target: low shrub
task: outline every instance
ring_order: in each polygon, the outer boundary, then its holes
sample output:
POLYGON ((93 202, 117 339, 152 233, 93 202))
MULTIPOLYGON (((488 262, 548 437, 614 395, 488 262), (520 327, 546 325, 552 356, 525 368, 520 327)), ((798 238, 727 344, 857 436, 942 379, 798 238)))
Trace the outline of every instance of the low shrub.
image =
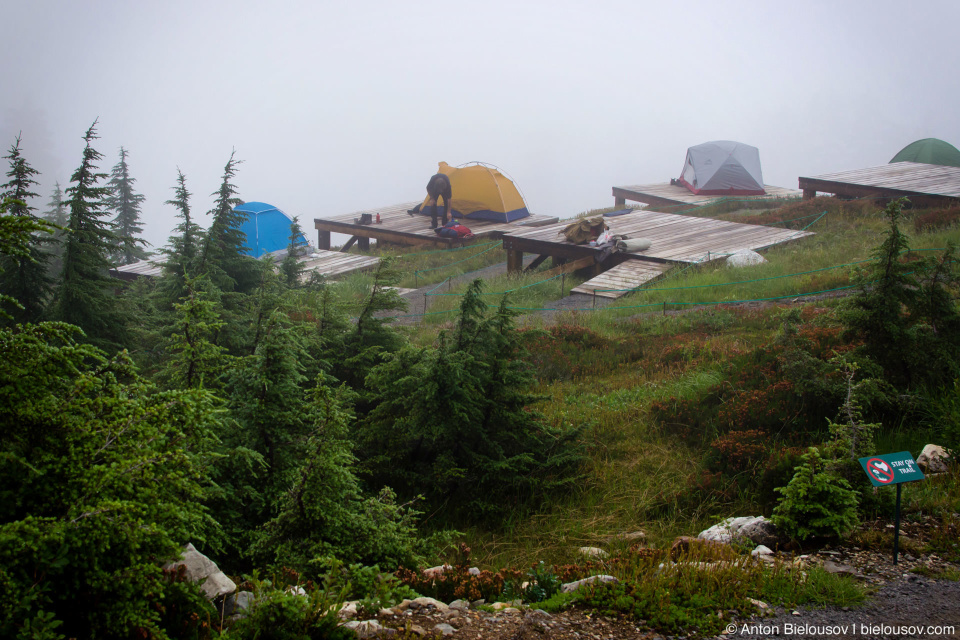
POLYGON ((293 591, 279 588, 271 581, 252 578, 247 584, 252 587, 255 598, 247 614, 228 627, 220 637, 242 640, 355 640, 355 632, 340 626, 337 614, 344 600, 343 593, 334 595, 311 585, 302 587, 306 595, 299 595, 293 591))
POLYGON ((561 584, 561 580, 554 572, 553 568, 541 561, 526 572, 521 582, 515 581, 508 582, 503 594, 503 599, 509 601, 519 598, 525 603, 538 603, 549 599, 559 592, 561 584))
POLYGON ((933 231, 948 228, 956 224, 960 219, 960 206, 952 206, 931 211, 914 216, 913 221, 914 229, 919 232, 928 231, 933 231))

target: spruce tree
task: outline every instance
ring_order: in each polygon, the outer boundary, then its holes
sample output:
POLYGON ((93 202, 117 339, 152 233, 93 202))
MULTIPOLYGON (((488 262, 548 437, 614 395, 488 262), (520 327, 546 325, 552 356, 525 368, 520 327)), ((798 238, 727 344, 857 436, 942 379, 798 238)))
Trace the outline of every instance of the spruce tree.
POLYGON ((283 280, 287 287, 292 288, 298 287, 304 270, 303 263, 301 259, 307 253, 309 246, 304 241, 302 228, 299 223, 299 216, 295 216, 291 223, 289 241, 286 254, 279 268, 283 280))
POLYGON ((187 278, 185 285, 186 293, 179 303, 174 304, 175 314, 172 333, 167 341, 164 367, 159 374, 173 389, 208 389, 217 390, 221 387, 220 377, 233 361, 217 343, 217 339, 225 324, 221 319, 219 291, 202 278, 187 278))
POLYGON ((246 238, 240 227, 247 218, 246 213, 235 211, 235 207, 243 202, 237 195, 238 190, 231 182, 241 161, 235 159, 234 150, 225 166, 221 187, 211 195, 216 196, 214 207, 207 213, 213 217, 205 236, 198 260, 198 275, 208 273, 212 281, 224 291, 248 291, 256 282, 257 267, 250 257, 244 254, 246 238))
POLYGON ((54 300, 52 314, 54 318, 81 327, 91 341, 98 345, 115 347, 123 333, 124 322, 119 310, 119 304, 112 290, 119 284, 107 274, 110 264, 108 255, 117 242, 110 223, 104 220, 103 199, 109 195, 109 188, 96 185, 107 175, 98 172, 96 164, 103 156, 91 146, 96 138, 96 120, 84 134, 85 145, 82 162, 71 178, 72 185, 66 191, 70 213, 63 259, 63 266, 54 300))
POLYGON ((361 308, 354 329, 344 338, 344 353, 338 360, 334 375, 351 385, 355 389, 362 389, 367 374, 376 363, 382 354, 394 352, 404 345, 404 338, 389 326, 393 319, 384 316, 383 312, 407 309, 407 303, 399 294, 395 288, 400 279, 400 272, 388 257, 380 260, 373 275, 374 280, 370 290, 361 308))
POLYGON ((111 257, 114 263, 120 265, 130 264, 146 258, 148 254, 142 247, 147 243, 139 237, 143 229, 140 221, 141 207, 145 197, 134 190, 135 179, 130 176, 127 160, 128 151, 120 147, 120 159, 111 171, 108 187, 111 193, 104 199, 105 209, 114 213, 115 217, 112 221, 115 233, 118 237, 118 244, 115 248, 111 257))
MULTIPOLYGON (((51 293, 52 285, 47 266, 50 257, 40 247, 51 240, 49 234, 34 237, 27 254, 18 256, 3 256, 0 260, 0 292, 16 299, 20 307, 12 310, 14 319, 18 322, 33 322, 38 320, 51 293)), ((18 135, 8 154, 3 157, 9 161, 8 182, 0 186, 3 190, 0 198, 9 199, 8 214, 36 221, 35 209, 28 201, 39 196, 31 190, 38 182, 33 178, 40 173, 30 166, 21 153, 21 137, 18 135)))
POLYGON ((406 348, 386 358, 366 376, 369 411, 358 428, 359 455, 363 469, 374 486, 389 485, 405 500, 423 493, 429 508, 444 509, 446 515, 472 519, 499 515, 519 505, 542 499, 546 494, 571 486, 578 478, 578 468, 583 460, 578 429, 556 428, 532 407, 538 399, 530 390, 534 380, 513 325, 513 314, 503 301, 495 314, 485 316, 481 280, 472 283, 461 303, 456 332, 452 339, 441 332, 438 348, 406 348))
POLYGON ((62 259, 64 239, 69 218, 69 211, 64 199, 64 195, 60 185, 57 180, 47 209, 43 214, 43 219, 57 227, 52 233, 51 241, 43 246, 44 250, 51 256, 48 265, 48 272, 54 279, 60 274, 62 267, 62 259))
POLYGON ((902 210, 906 197, 889 202, 884 212, 889 224, 886 239, 872 252, 875 259, 855 276, 859 291, 842 303, 839 316, 845 325, 845 337, 863 342, 857 351, 882 367, 887 381, 902 387, 915 388, 930 384, 938 385, 954 380, 960 370, 960 339, 956 338, 960 320, 957 306, 949 293, 958 283, 957 269, 953 261, 954 249, 950 247, 941 258, 930 258, 908 262, 902 258, 909 250, 909 239, 901 229, 902 210))
POLYGON ((185 280, 196 275, 195 270, 199 242, 203 232, 202 228, 192 220, 189 200, 193 194, 187 189, 185 175, 178 169, 177 186, 173 187, 175 198, 164 202, 178 209, 177 217, 181 219, 169 241, 168 247, 161 251, 167 256, 164 266, 166 277, 161 284, 161 294, 168 304, 176 303, 186 292, 185 280))

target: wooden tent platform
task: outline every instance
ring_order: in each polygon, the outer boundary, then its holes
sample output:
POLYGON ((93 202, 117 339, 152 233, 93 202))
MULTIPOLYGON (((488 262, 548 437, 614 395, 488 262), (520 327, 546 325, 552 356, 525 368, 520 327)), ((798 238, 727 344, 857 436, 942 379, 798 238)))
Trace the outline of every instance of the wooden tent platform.
POLYGON ((302 263, 304 268, 303 277, 307 279, 312 271, 330 278, 334 278, 348 273, 375 268, 379 262, 379 257, 322 250, 315 250, 310 254, 303 256, 302 263))
MULTIPOLYGON (((330 233, 335 232, 352 236, 340 251, 348 249, 356 242, 361 250, 369 250, 369 239, 373 238, 381 242, 409 245, 461 246, 462 240, 438 237, 430 227, 431 219, 426 215, 416 214, 411 216, 406 212, 421 202, 415 201, 359 211, 327 218, 316 218, 313 223, 318 232, 318 247, 330 250, 330 233), (370 225, 360 225, 359 218, 365 213, 370 215, 373 221, 370 225), (375 224, 378 212, 381 218, 381 224, 375 224)), ((532 214, 528 217, 509 223, 500 223, 481 220, 463 219, 461 223, 470 228, 476 238, 500 238, 505 232, 521 227, 530 227, 557 223, 557 217, 532 214)))
POLYGON ((903 196, 921 196, 937 198, 960 198, 960 168, 956 167, 909 162, 898 162, 879 166, 811 177, 799 177, 799 186, 802 190, 804 199, 814 198, 818 192, 853 198, 868 197, 891 198, 903 196))
MULTIPOLYGON (((605 219, 611 233, 632 238, 648 238, 652 244, 646 251, 634 253, 614 252, 601 261, 603 249, 586 245, 576 245, 566 240, 561 231, 570 221, 528 230, 517 230, 503 236, 503 246, 507 253, 508 272, 521 271, 524 252, 539 254, 527 269, 535 268, 548 257, 561 264, 567 261, 577 261, 582 267, 593 265, 596 276, 621 264, 633 261, 657 264, 667 267, 672 264, 699 263, 721 258, 742 249, 758 251, 768 247, 812 235, 812 232, 799 231, 642 210, 605 219)), ((591 289, 623 289, 638 286, 643 278, 651 279, 659 275, 636 266, 636 271, 626 268, 609 276, 610 282, 600 281, 590 284, 591 289), (622 277, 627 286, 605 286, 622 277)))
MULTIPOLYGON (((633 201, 661 207, 684 205, 692 206, 705 206, 731 196, 701 195, 692 194, 685 186, 666 183, 655 184, 612 187, 612 193, 615 199, 615 206, 624 206, 627 201, 633 201)), ((800 191, 769 185, 764 185, 766 195, 750 196, 732 196, 738 199, 756 200, 794 198, 798 198, 802 195, 800 191)))
MULTIPOLYGON (((332 278, 352 272, 375 268, 380 258, 365 255, 344 253, 332 251, 314 250, 300 259, 304 268, 303 279, 307 279, 314 272, 332 278)), ((122 280, 132 281, 142 277, 159 277, 162 273, 162 260, 143 260, 136 263, 121 266, 110 270, 111 275, 122 280)))
POLYGON ((570 292, 614 299, 624 296, 632 290, 661 276, 673 266, 665 263, 648 262, 637 260, 630 260, 619 264, 574 288, 570 292))

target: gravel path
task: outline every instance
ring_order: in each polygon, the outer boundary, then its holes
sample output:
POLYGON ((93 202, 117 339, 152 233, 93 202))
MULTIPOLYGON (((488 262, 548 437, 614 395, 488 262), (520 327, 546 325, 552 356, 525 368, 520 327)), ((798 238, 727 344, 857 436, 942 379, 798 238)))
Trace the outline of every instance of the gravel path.
POLYGON ((772 617, 737 623, 736 631, 723 637, 729 638, 822 638, 827 637, 869 639, 912 638, 934 639, 941 638, 960 638, 960 583, 943 580, 931 580, 915 574, 904 574, 881 587, 864 606, 856 608, 801 608, 789 611, 780 610, 772 617))

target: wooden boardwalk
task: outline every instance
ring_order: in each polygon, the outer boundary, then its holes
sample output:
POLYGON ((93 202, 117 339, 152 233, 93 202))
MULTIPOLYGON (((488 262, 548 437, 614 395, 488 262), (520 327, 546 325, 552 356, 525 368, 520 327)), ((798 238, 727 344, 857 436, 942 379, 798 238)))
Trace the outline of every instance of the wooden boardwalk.
POLYGON ((647 262, 639 260, 630 260, 621 263, 593 278, 572 289, 570 293, 578 293, 614 299, 624 296, 632 290, 648 282, 655 280, 663 275, 672 265, 664 263, 647 262))
MULTIPOLYGON (((591 294, 597 289, 622 289, 633 288, 656 277, 671 265, 697 263, 723 258, 741 249, 758 250, 812 235, 812 232, 800 231, 643 210, 605 219, 611 233, 632 238, 647 238, 652 242, 649 249, 636 253, 615 252, 603 258, 603 249, 586 245, 576 245, 566 240, 561 231, 570 221, 528 230, 517 230, 503 236, 503 246, 507 253, 508 272, 520 272, 524 253, 539 254, 529 268, 535 267, 548 257, 559 263, 576 260, 589 266, 591 256, 595 276, 620 265, 635 261, 654 266, 625 267, 600 280, 585 283, 578 288, 587 288, 591 294)), ((619 297, 614 291, 609 297, 619 297)))
MULTIPOLYGON (((311 273, 318 273, 329 278, 333 278, 349 273, 374 268, 379 263, 379 258, 373 256, 318 250, 313 250, 301 258, 304 269, 302 280, 308 279, 311 273)), ((149 259, 111 269, 111 275, 123 280, 131 281, 144 277, 158 277, 163 274, 162 259, 150 260, 149 259)), ((280 259, 275 259, 278 265, 280 259)))
MULTIPOLYGON (((612 192, 615 199, 615 206, 623 206, 628 201, 633 201, 661 207, 684 205, 695 206, 705 206, 732 196, 704 195, 695 195, 684 186, 667 183, 613 187, 612 192)), ((768 185, 764 185, 766 195, 750 196, 733 196, 735 199, 756 200, 795 198, 800 198, 801 191, 768 185)))
POLYGON ((802 190, 804 199, 814 198, 818 192, 828 193, 850 198, 869 197, 889 198, 904 196, 922 196, 938 198, 960 198, 960 168, 956 167, 909 162, 898 162, 879 166, 811 177, 799 177, 799 186, 802 190))
MULTIPOLYGON (((418 214, 410 215, 406 212, 421 203, 415 201, 359 211, 327 218, 316 218, 313 223, 318 232, 318 245, 321 249, 330 250, 330 233, 335 232, 352 236, 343 249, 349 248, 356 242, 361 250, 368 250, 371 237, 381 242, 409 245, 461 246, 465 241, 438 237, 430 227, 430 216, 418 214), (374 221, 370 224, 364 225, 358 224, 362 214, 369 214, 374 221), (381 224, 376 223, 377 214, 381 215, 381 224)), ((465 218, 460 221, 471 230, 476 238, 499 238, 509 230, 555 223, 559 218, 532 214, 527 217, 508 223, 503 223, 465 218)))

